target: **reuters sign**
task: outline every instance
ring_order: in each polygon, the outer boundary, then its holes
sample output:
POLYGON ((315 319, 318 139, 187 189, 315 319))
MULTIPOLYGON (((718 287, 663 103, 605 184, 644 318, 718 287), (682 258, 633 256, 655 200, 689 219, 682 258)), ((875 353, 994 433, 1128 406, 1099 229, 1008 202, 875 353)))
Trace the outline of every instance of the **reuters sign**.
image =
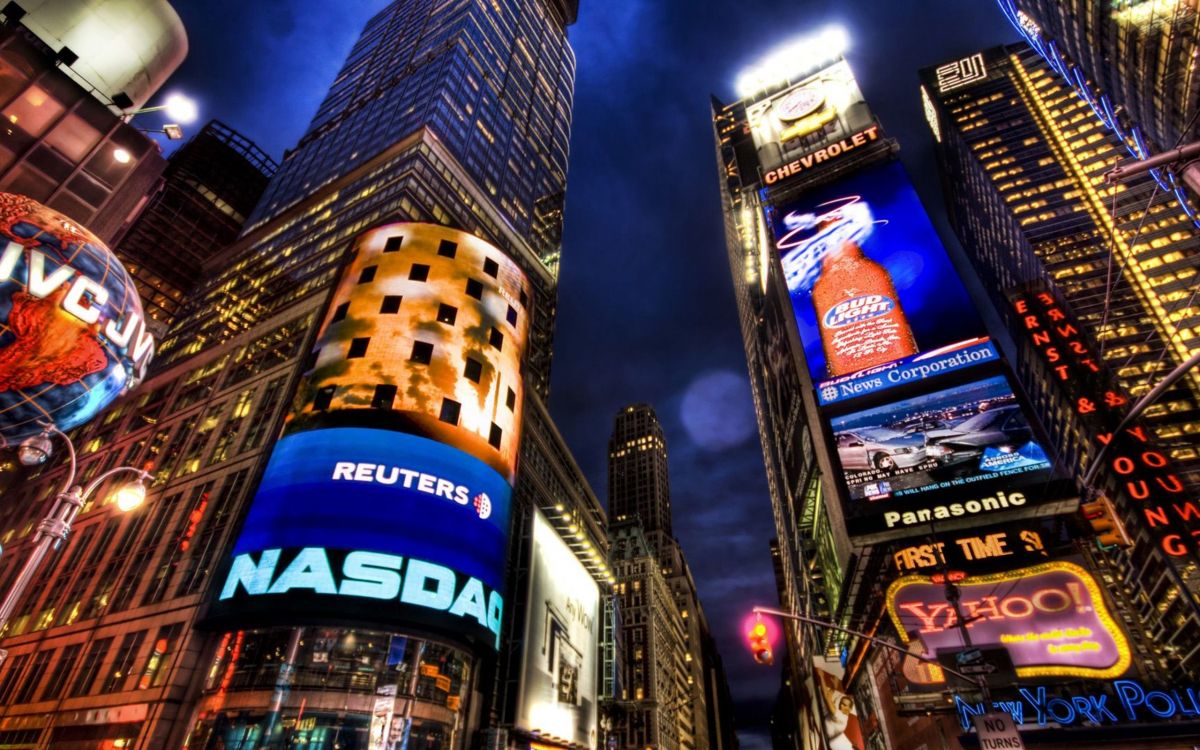
POLYGON ((63 215, 25 196, 0 192, 0 388, 0 444, 15 442, 41 431, 41 422, 50 421, 64 431, 85 423, 140 380, 155 349, 135 287, 119 261, 101 241, 63 215))

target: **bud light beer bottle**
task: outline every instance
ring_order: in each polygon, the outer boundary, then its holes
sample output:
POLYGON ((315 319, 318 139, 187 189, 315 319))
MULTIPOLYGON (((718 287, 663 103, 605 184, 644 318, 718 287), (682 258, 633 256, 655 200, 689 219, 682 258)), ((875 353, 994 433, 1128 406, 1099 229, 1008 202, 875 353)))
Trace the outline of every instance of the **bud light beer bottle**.
POLYGON ((890 276, 883 266, 865 256, 860 246, 852 241, 847 241, 823 259, 820 275, 813 287, 812 298, 830 377, 852 373, 900 359, 918 353, 918 348, 890 276))

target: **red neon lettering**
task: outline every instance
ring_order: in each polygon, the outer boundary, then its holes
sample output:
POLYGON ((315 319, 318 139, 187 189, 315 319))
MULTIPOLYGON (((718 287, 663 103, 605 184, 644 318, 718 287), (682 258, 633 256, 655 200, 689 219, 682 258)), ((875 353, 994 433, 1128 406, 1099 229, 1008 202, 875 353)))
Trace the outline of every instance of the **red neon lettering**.
POLYGON ((1078 334, 1078 330, 1072 325, 1068 323, 1064 325, 1056 327, 1057 331, 1062 338, 1070 338, 1078 334))
POLYGON ((1143 480, 1132 481, 1127 483, 1127 491, 1133 499, 1140 500, 1146 500, 1149 496, 1149 491, 1147 483, 1143 480))
POLYGON ((1069 377, 1069 369, 1067 365, 1059 365, 1054 368, 1060 379, 1066 381, 1069 377))
POLYGON ((1181 556, 1186 554, 1186 548, 1179 540, 1179 535, 1171 534, 1163 537, 1162 542, 1162 546, 1165 552, 1173 556, 1181 556))
POLYGON ((1028 306, 1026 300, 1019 298, 1014 301, 1014 307, 1017 312, 1024 315, 1028 310, 1028 306))
POLYGON ((1184 487, 1176 474, 1170 474, 1165 477, 1156 477, 1155 480, 1164 490, 1173 494, 1177 494, 1184 491, 1184 487), (1163 480, 1171 480, 1169 485, 1163 480))
POLYGON ((1191 500, 1181 504, 1172 504, 1177 513, 1184 522, 1195 518, 1200 518, 1200 509, 1191 500))
POLYGON ((1058 361, 1062 358, 1056 347, 1050 347, 1045 350, 1045 355, 1049 363, 1053 363, 1058 361))
POLYGON ((1049 343, 1051 339, 1049 333, 1043 331, 1033 332, 1032 337, 1033 344, 1040 346, 1049 343))
POLYGON ((1132 435, 1144 443, 1148 442, 1148 438, 1143 427, 1139 426, 1131 428, 1127 428, 1127 431, 1132 435))
POLYGON ((1087 354, 1086 350, 1082 343, 1077 341, 1071 341, 1071 351, 1076 354, 1087 354))
POLYGON ((1147 451, 1142 454, 1142 461, 1147 465, 1156 468, 1160 468, 1166 466, 1167 462, 1167 458, 1162 454, 1156 451, 1147 451))
POLYGON ((1154 507, 1144 507, 1143 511, 1150 527, 1154 527, 1160 525, 1165 525, 1169 523, 1166 510, 1159 506, 1154 507))
POLYGON ((1055 304, 1054 298, 1048 293, 1042 292, 1037 295, 1038 300, 1042 302, 1044 305, 1051 306, 1055 304))
POLYGON ((1065 320, 1065 315, 1060 309, 1055 307, 1056 308, 1049 308, 1047 311, 1049 318, 1054 321, 1058 321, 1065 320))
POLYGON ((1118 456, 1113 460, 1112 465, 1113 469, 1119 474, 1124 475, 1129 475, 1135 470, 1136 466, 1132 460, 1124 456, 1118 456))

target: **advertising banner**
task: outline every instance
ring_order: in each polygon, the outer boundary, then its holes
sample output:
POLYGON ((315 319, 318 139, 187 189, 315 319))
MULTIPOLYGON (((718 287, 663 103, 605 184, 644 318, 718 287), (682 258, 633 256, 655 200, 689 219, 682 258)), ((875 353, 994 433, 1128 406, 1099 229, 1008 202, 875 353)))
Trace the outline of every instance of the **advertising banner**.
POLYGON ((282 438, 276 443, 233 550, 231 566, 209 615, 245 622, 350 620, 395 627, 410 627, 492 648, 499 647, 511 495, 523 398, 520 369, 528 332, 528 283, 517 265, 495 248, 466 233, 434 225, 403 223, 383 226, 360 235, 318 331, 313 368, 302 377, 282 438))
POLYGON ((808 367, 824 402, 863 393, 822 390, 829 380, 896 363, 891 374, 869 387, 871 391, 914 382, 935 375, 995 359, 995 351, 985 346, 985 330, 901 164, 895 161, 857 172, 839 181, 807 191, 798 202, 768 209, 808 367), (935 357, 937 362, 920 357, 922 353, 935 357))
POLYGON ((599 674, 600 594, 598 585, 539 510, 535 510, 527 621, 525 625, 525 658, 522 670, 521 691, 516 726, 528 732, 561 739, 573 746, 596 747, 598 714, 597 689, 599 674))
POLYGON ((1073 418, 1097 438, 1093 454, 1105 443, 1104 471, 1116 479, 1118 506, 1133 505, 1155 542, 1170 559, 1178 559, 1187 566, 1200 555, 1200 505, 1190 496, 1173 460, 1142 420, 1135 420, 1117 433, 1133 403, 1078 324, 1048 290, 1025 290, 1011 295, 1012 304, 1031 343, 1048 368, 1053 379, 1072 402, 1073 418))
POLYGON ((98 238, 63 215, 25 196, 0 192, 0 448, 41 432, 41 423, 49 421, 64 432, 83 424, 140 381, 154 350, 154 341, 145 321, 139 295, 120 261, 98 238))
POLYGON ((847 690, 843 682, 844 669, 840 663, 828 661, 822 657, 815 657, 813 674, 816 689, 814 699, 818 702, 817 715, 823 717, 822 726, 827 748, 831 750, 861 750, 865 747, 862 726, 856 710, 853 697, 847 690))
POLYGON ((830 419, 837 476, 846 498, 847 529, 853 535, 876 535, 880 539, 928 534, 932 528, 945 530, 999 521, 1003 517, 1023 517, 1050 512, 1037 506, 1045 500, 1072 497, 1072 489, 1056 475, 1005 375, 997 375, 830 419))
POLYGON ((977 527, 952 533, 938 534, 936 538, 917 540, 896 546, 891 554, 895 570, 901 573, 924 573, 932 575, 949 574, 952 581, 956 575, 975 575, 980 573, 1011 569, 1016 565, 1030 565, 1046 561, 1051 551, 1065 542, 1066 527, 1059 519, 1030 519, 1017 523, 977 527))
POLYGON ((859 150, 880 139, 882 135, 863 97, 848 63, 841 60, 784 90, 747 106, 746 114, 765 184, 772 185, 791 176, 837 159, 850 151, 859 150))
MULTIPOLYGON (((1096 581, 1084 568, 1074 562, 1059 560, 1001 573, 972 576, 957 584, 961 597, 960 606, 973 646, 1006 648, 1019 678, 1068 677, 1111 679, 1123 675, 1130 666, 1131 656, 1126 637, 1107 609, 1096 581)), ((944 651, 959 651, 965 648, 961 630, 952 606, 946 599, 946 585, 927 576, 905 576, 892 583, 887 592, 887 609, 898 634, 918 654, 935 656, 944 651)), ((939 666, 906 658, 903 671, 912 686, 942 684, 946 677, 939 666)))

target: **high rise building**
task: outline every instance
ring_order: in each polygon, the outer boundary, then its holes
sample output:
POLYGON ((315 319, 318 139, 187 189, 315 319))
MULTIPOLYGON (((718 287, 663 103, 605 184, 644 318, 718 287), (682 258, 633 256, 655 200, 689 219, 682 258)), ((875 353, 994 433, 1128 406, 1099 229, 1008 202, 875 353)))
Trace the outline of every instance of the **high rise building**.
POLYGON ((1085 78, 1107 102, 1098 109, 1118 118, 1132 141, 1135 129, 1144 143, 1136 148, 1157 152, 1194 140, 1197 129, 1196 114, 1200 109, 1200 84, 1195 63, 1200 17, 1194 5, 1186 2, 1063 2, 1059 0, 1000 0, 1001 8, 1017 29, 1032 40, 1040 40, 1055 47, 1052 54, 1062 62, 1064 69, 1079 68, 1085 78))
POLYGON ((661 554, 667 554, 667 545, 673 538, 668 464, 665 437, 653 408, 645 404, 636 404, 625 407, 617 414, 608 447, 608 510, 614 521, 639 520, 652 547, 661 554))
MULTIPOLYGON (((0 739, 42 746, 226 747, 237 744, 462 748, 485 741, 580 746, 596 743, 602 589, 610 581, 602 512, 545 413, 574 64, 565 33, 577 10, 570 0, 396 1, 371 18, 302 142, 288 154, 241 237, 217 257, 162 342, 156 369, 137 392, 74 435, 84 482, 110 465, 154 463, 155 481, 144 509, 124 517, 98 492, 9 624, 3 645, 11 654, 1 673, 0 739), (382 506, 413 511, 366 518, 369 495, 392 492, 382 506), (310 471, 316 495, 291 484, 296 471, 310 471), (381 481, 345 479, 369 463, 381 481), (557 587, 546 571, 561 572, 570 587, 557 587), (514 653, 512 642, 546 644, 514 653)), ((11 582, 35 521, 64 469, 53 461, 5 504, 0 584, 11 582)))
MULTIPOLYGON (((1150 177, 1122 185, 1105 185, 1101 175, 1125 155, 1118 137, 1105 128, 1088 104, 1031 47, 1019 45, 993 49, 923 71, 923 90, 935 136, 951 223, 1010 328, 1019 323, 1003 295, 1024 284, 1049 279, 1094 338, 1104 359, 1128 393, 1139 397, 1200 346, 1200 302, 1193 295, 1197 252, 1194 227, 1172 196, 1161 191, 1150 177)), ((1194 483, 1200 479, 1200 454, 1195 443, 1200 432, 1200 374, 1194 371, 1147 412, 1147 422, 1194 483)), ((1064 448, 1065 461, 1076 463, 1083 459, 1078 441, 1064 448)), ((1068 417, 1057 413, 1046 423, 1063 426, 1068 417)))
MULTIPOLYGON (((1009 712, 1030 744, 1047 721, 1028 712, 1027 695, 1112 691, 1114 677, 1156 682, 1164 675, 1150 638, 1129 623, 1138 613, 1106 592, 1119 579, 1092 553, 1104 518, 1079 515, 1079 491, 1072 475, 1083 455, 1066 453, 1060 430, 1039 425, 1044 389, 1027 396, 1028 364, 1019 358, 1012 365, 988 331, 881 126, 871 113, 838 46, 845 36, 829 29, 775 51, 739 79, 740 102, 714 102, 714 123, 727 243, 778 536, 773 552, 782 608, 829 624, 807 628, 783 619, 786 697, 778 703, 779 740, 786 743, 797 726, 803 747, 901 747, 954 742, 984 710, 1009 712), (1063 621, 1031 602, 1078 591, 1082 597, 1063 621), (989 692, 951 684, 959 671, 988 675, 989 692), (898 654, 831 625, 890 639, 906 647, 898 654)), ((1085 232, 1086 204, 1053 203, 1056 190, 1073 199, 1099 184, 1099 134, 1083 135, 1092 150, 1064 156, 1061 139, 1027 162, 1015 150, 996 156, 996 179, 1011 180, 1009 200, 964 199, 961 211, 998 238, 989 246, 1002 272, 1040 277, 1028 257, 1005 246, 1026 225, 1060 216, 1063 243, 1053 249, 1075 260, 1093 248, 1069 232, 1085 232), (1081 178, 1072 184, 1055 172, 1053 157, 1074 159, 1081 178), (1019 199, 1029 204, 1008 224, 991 219, 1019 199)), ((1166 496, 1183 486, 1159 451, 1145 452, 1162 475, 1132 479, 1161 528, 1150 536, 1176 553, 1185 537, 1166 496)), ((996 93, 988 101, 995 128, 963 153, 987 158, 1009 138, 1027 146, 1037 140, 1017 104, 996 93)), ((1052 321, 1037 337, 1066 338, 1047 357, 1077 361, 1067 379, 1094 385, 1086 349, 1060 307, 1024 316, 1023 321, 1052 321)), ((938 69, 941 94, 954 93, 986 76, 986 65, 972 57, 938 69)), ((1087 421, 1127 397, 1112 389, 1081 401, 1058 419, 1087 421)), ((1088 743, 1079 716, 1060 715, 1052 744, 1088 743)), ((965 170, 947 176, 965 196, 982 177, 965 170)), ((964 134, 987 128, 988 118, 980 112, 962 119, 964 134)), ((1180 212, 1159 208, 1151 232, 1180 212)), ((1131 474, 1123 448, 1113 448, 1120 471, 1131 474)), ((1088 272, 1077 263, 1060 267, 1064 278, 1088 272)), ((1056 115, 1069 104, 1064 97, 1043 103, 1056 115)), ((1187 607, 1161 601, 1174 616, 1187 607)))
MULTIPOLYGON (((1090 467, 1099 445, 1095 426, 1079 413, 1077 398, 1047 362, 1014 300, 1029 290, 1048 293, 1062 304, 1122 393, 1142 397, 1195 346, 1200 307, 1192 295, 1197 254, 1194 228, 1174 198, 1158 189, 1152 177, 1120 185, 1105 185, 1099 175, 1124 155, 1121 141, 1095 117, 1092 109, 1032 47, 1021 44, 988 50, 922 71, 922 90, 935 139, 950 221, 994 306, 1014 341, 1016 370, 1067 465, 1090 467)), ((1140 500, 1112 486, 1135 543, 1130 550, 1094 556, 1106 580, 1123 582, 1108 589, 1144 667, 1159 680, 1196 673, 1194 624, 1200 614, 1181 593, 1169 554, 1146 531, 1140 500)), ((1190 488, 1200 479, 1196 442, 1200 429, 1200 380, 1192 377, 1169 389, 1145 415, 1150 440, 1169 451, 1190 488)))
POLYGON ((609 527, 612 567, 615 578, 614 595, 621 614, 626 650, 621 695, 616 696, 613 714, 613 736, 619 749, 654 748, 658 750, 697 749, 695 713, 696 692, 691 682, 686 623, 660 567, 657 553, 648 542, 639 522, 635 520, 615 521, 609 527))
MULTIPOLYGON (((643 620, 627 611, 628 607, 658 607, 652 597, 667 593, 680 620, 684 658, 678 682, 682 686, 678 701, 687 718, 679 726, 678 746, 693 748, 730 748, 732 715, 723 669, 700 600, 696 584, 680 543, 673 536, 667 449, 664 431, 651 405, 634 403, 619 410, 609 442, 608 488, 609 510, 614 530, 613 545, 619 537, 629 543, 620 550, 641 560, 640 544, 647 544, 656 558, 653 577, 639 566, 617 563, 626 558, 613 557, 618 589, 616 598, 626 625, 626 644, 632 643, 633 657, 626 653, 627 667, 635 670, 622 685, 644 685, 664 678, 654 670, 669 667, 674 661, 639 660, 630 629, 643 620), (620 571, 637 574, 638 602, 627 599, 630 587, 621 585, 620 571), (655 581, 661 577, 664 587, 660 589, 655 581)), ((627 721, 635 715, 649 716, 647 707, 643 706, 626 715, 619 725, 621 732, 632 731, 627 721)), ((638 739, 630 734, 625 741, 636 747, 638 739)), ((661 701, 662 697, 631 700, 661 701)), ((661 742, 672 742, 665 734, 661 742)))
POLYGON ((153 322, 156 336, 163 335, 191 289, 199 282, 204 262, 224 249, 236 239, 278 165, 269 156, 242 135, 215 119, 210 122, 170 157, 160 183, 131 224, 125 227, 113 247, 136 283, 147 319, 153 322))
POLYGON ((110 244, 123 226, 132 219, 163 170, 166 163, 157 145, 124 118, 110 97, 139 87, 139 99, 150 97, 149 80, 160 82, 181 62, 187 42, 177 16, 166 1, 150 3, 141 22, 120 16, 134 36, 161 52, 158 60, 145 60, 132 49, 120 46, 106 51, 66 47, 58 37, 46 32, 46 25, 79 25, 95 15, 97 2, 69 3, 27 15, 15 1, 0 9, 4 20, 0 35, 0 114, 6 123, 0 131, 0 191, 23 194, 45 204, 89 228, 99 238, 110 244), (109 68, 112 86, 106 87, 83 81, 78 72, 98 66, 109 68))

